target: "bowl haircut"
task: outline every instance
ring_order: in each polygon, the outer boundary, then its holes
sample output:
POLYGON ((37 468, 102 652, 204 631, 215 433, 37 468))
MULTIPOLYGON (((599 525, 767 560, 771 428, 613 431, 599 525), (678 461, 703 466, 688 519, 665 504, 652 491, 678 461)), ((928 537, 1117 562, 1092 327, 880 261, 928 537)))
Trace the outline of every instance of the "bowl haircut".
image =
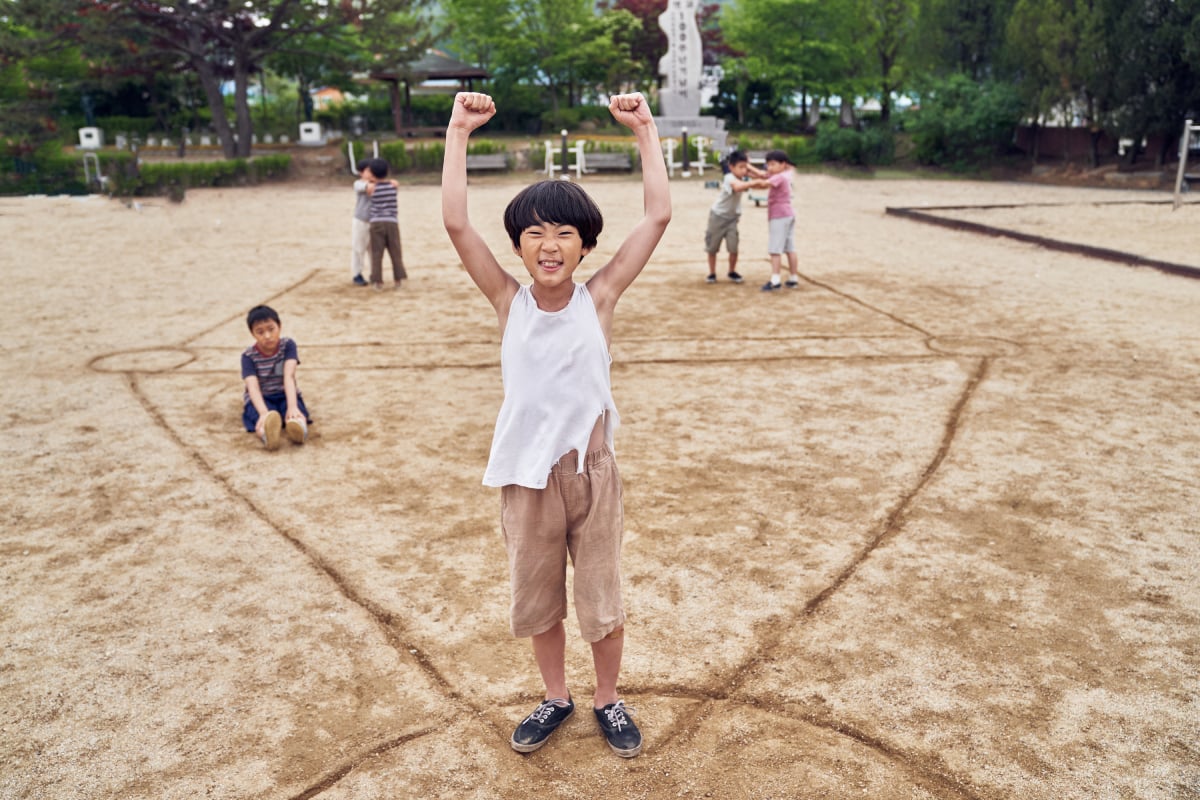
POLYGON ((602 213, 589 195, 577 185, 568 181, 546 180, 528 186, 515 196, 505 209, 504 224, 514 248, 519 248, 521 233, 531 226, 542 224, 570 225, 578 229, 584 248, 594 248, 603 226, 602 213))

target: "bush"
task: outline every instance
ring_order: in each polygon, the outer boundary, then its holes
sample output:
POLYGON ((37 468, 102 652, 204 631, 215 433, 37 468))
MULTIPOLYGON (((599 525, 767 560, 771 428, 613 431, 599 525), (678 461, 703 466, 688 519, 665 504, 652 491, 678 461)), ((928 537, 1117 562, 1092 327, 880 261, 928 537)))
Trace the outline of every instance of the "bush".
MULTIPOLYGON (((440 170, 444 159, 445 147, 442 143, 416 144, 411 151, 411 162, 414 169, 421 170, 440 170)), ((467 152, 471 152, 470 147, 467 152)))
POLYGON ((542 128, 560 132, 563 129, 579 131, 586 121, 596 128, 608 126, 612 120, 611 113, 606 105, 581 105, 573 107, 543 112, 541 116, 542 128))
POLYGON ((290 169, 291 156, 284 154, 258 157, 250 160, 238 159, 221 161, 178 163, 143 163, 133 186, 125 187, 121 194, 154 195, 166 194, 175 199, 181 199, 180 190, 201 187, 230 186, 257 184, 265 180, 286 177, 290 169))
POLYGON ((859 166, 868 166, 893 163, 895 154, 895 142, 890 130, 879 127, 869 127, 862 131, 851 128, 842 128, 836 122, 830 121, 819 124, 812 152, 820 161, 830 161, 859 166))
POLYGON ((926 92, 920 110, 906 113, 907 128, 911 131, 917 159, 922 163, 944 166, 959 170, 990 162, 1010 147, 1015 129, 1022 116, 1022 104, 1015 85, 1006 83, 990 82, 978 83, 961 74, 936 83, 926 92))
POLYGON ((387 161, 392 172, 400 172, 408 170, 411 165, 411 160, 404 142, 398 140, 381 144, 379 149, 381 157, 387 161))

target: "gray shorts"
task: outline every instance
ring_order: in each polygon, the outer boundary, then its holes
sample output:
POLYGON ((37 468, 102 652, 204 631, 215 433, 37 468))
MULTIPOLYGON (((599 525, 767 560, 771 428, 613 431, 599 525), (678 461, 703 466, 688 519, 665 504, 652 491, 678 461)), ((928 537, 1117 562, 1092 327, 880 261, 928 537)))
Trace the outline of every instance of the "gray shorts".
POLYGON ((795 216, 784 218, 774 218, 769 220, 768 254, 775 254, 795 252, 794 238, 795 216))
POLYGON ((715 253, 719 251, 722 240, 724 240, 727 252, 731 254, 738 254, 739 238, 738 226, 739 216, 727 217, 716 214, 710 211, 705 237, 705 249, 707 253, 715 253))

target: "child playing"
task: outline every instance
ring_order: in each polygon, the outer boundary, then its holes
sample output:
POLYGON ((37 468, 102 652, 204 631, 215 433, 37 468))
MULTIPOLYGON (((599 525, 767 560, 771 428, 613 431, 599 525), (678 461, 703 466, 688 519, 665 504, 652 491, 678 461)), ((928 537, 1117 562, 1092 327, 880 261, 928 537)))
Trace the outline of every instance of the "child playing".
POLYGON ((623 525, 621 485, 612 450, 613 433, 620 422, 611 393, 609 348, 614 308, 622 293, 642 271, 672 216, 669 185, 654 119, 641 93, 611 97, 611 115, 634 132, 643 168, 644 215, 611 258, 583 284, 572 279, 580 261, 595 248, 603 219, 592 199, 575 183, 545 180, 523 189, 509 204, 503 218, 514 251, 533 280, 523 286, 500 265, 468 218, 466 152, 469 135, 497 112, 486 94, 458 93, 447 130, 442 186, 443 217, 446 230, 469 275, 495 308, 502 336, 501 360, 504 394, 483 483, 501 489, 501 525, 510 565, 511 629, 516 637, 531 637, 533 654, 545 688, 544 701, 516 727, 509 744, 522 754, 538 749, 575 710, 565 677, 566 562, 569 554, 574 566, 574 604, 582 636, 591 646, 595 670, 594 714, 611 749, 624 758, 639 754, 643 739, 616 690, 622 657, 625 614, 621 598, 619 558, 623 525))
POLYGON ((714 285, 717 281, 716 271, 717 255, 724 239, 728 256, 728 279, 735 283, 742 283, 743 278, 736 270, 739 240, 738 225, 741 212, 742 193, 751 188, 751 184, 744 180, 749 173, 759 179, 768 175, 751 165, 745 153, 735 149, 726 159, 728 170, 724 175, 719 194, 710 211, 705 237, 709 273, 706 282, 714 285))
POLYGON ((781 254, 787 253, 790 277, 784 285, 788 288, 799 288, 798 260, 794 243, 795 215, 791 202, 792 190, 793 165, 784 150, 771 150, 765 156, 767 178, 750 182, 749 188, 768 188, 768 252, 770 256, 772 272, 770 280, 762 287, 762 291, 772 291, 781 289, 781 254))
POLYGON ((352 248, 351 259, 352 281, 355 285, 366 286, 367 282, 363 276, 365 259, 370 255, 370 195, 366 194, 370 182, 367 160, 361 160, 355 165, 359 178, 353 185, 356 195, 354 214, 352 220, 352 248))
POLYGON ((296 382, 296 370, 299 363, 296 343, 290 338, 281 336, 281 323, 277 312, 263 304, 250 309, 246 322, 256 342, 241 355, 242 378, 245 384, 243 422, 246 431, 256 433, 270 451, 276 449, 280 442, 281 430, 286 430, 287 438, 295 444, 303 444, 307 437, 307 426, 311 421, 296 382))
POLYGON ((399 289, 407 274, 402 260, 397 198, 398 183, 394 180, 384 180, 388 173, 388 163, 380 157, 368 160, 369 184, 366 190, 370 198, 369 224, 372 267, 371 282, 377 291, 382 289, 382 263, 384 251, 388 253, 393 269, 393 289, 399 289))

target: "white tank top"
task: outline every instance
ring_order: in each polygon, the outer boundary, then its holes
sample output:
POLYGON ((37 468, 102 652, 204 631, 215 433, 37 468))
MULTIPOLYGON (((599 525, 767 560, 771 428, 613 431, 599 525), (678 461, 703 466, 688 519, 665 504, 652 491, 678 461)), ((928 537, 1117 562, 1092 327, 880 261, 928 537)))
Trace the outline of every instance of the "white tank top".
POLYGON ((592 298, 585 285, 577 283, 567 307, 555 312, 541 311, 527 286, 521 286, 512 301, 502 339, 501 358, 504 398, 496 423, 491 452, 482 484, 494 487, 515 484, 536 489, 545 488, 551 467, 562 457, 573 450, 579 454, 578 471, 583 471, 590 435, 599 417, 605 416, 605 438, 610 449, 619 419, 611 393, 610 370, 611 358, 592 298))

